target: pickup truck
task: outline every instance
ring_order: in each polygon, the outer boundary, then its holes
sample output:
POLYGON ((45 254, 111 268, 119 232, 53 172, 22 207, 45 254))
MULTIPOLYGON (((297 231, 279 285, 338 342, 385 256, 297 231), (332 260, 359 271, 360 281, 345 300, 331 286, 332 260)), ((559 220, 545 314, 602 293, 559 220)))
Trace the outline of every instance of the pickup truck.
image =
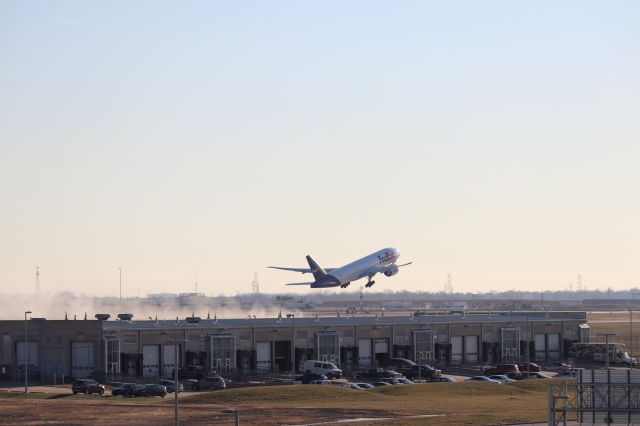
POLYGON ((434 368, 427 364, 423 364, 419 366, 416 364, 410 367, 401 367, 396 370, 400 373, 409 379, 412 380, 419 378, 428 379, 439 377, 441 374, 441 370, 434 368))

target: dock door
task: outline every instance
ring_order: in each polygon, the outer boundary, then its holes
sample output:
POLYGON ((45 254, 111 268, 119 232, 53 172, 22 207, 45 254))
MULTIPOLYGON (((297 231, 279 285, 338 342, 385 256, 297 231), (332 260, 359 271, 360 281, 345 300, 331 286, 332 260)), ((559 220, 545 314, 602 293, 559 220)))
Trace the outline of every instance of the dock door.
POLYGON ((142 345, 143 353, 143 376, 159 376, 160 372, 159 369, 160 365, 159 352, 159 345, 142 345))
POLYGON ((88 377, 95 368, 94 361, 94 349, 93 342, 71 342, 72 354, 72 375, 74 379, 88 377))
POLYGON ((363 368, 371 366, 372 356, 371 339, 358 339, 358 353, 359 367, 363 368))
POLYGON ((262 342, 256 342, 256 369, 260 371, 271 371, 272 366, 271 341, 264 341, 262 342))

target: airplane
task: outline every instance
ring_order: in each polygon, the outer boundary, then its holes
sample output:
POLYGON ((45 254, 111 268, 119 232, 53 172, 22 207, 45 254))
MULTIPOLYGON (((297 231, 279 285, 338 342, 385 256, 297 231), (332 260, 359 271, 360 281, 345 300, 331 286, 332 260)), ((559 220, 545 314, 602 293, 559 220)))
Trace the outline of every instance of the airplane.
POLYGON ((401 253, 395 248, 385 248, 346 265, 339 268, 330 268, 322 269, 310 255, 305 256, 310 268, 295 268, 272 266, 268 266, 268 268, 298 272, 303 274, 308 273, 312 273, 315 280, 312 282, 302 282, 288 283, 285 285, 308 285, 312 288, 320 288, 337 287, 346 288, 353 281, 366 277, 368 280, 365 286, 370 287, 376 283, 371 279, 378 273, 382 273, 388 277, 390 277, 398 273, 400 267, 407 266, 413 262, 398 265, 395 263, 398 259, 401 253))

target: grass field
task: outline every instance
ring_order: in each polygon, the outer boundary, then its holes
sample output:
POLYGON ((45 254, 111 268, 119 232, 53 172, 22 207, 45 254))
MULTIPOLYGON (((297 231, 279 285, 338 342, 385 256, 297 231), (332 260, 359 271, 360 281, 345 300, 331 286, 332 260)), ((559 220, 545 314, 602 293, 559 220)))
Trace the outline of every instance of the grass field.
MULTIPOLYGON (((520 422, 542 422, 546 421, 547 381, 516 382, 506 385, 464 382, 452 383, 430 383, 380 388, 367 391, 316 385, 299 385, 236 389, 198 394, 181 398, 180 405, 181 418, 185 424, 231 424, 231 417, 220 412, 226 408, 232 407, 240 410, 241 424, 288 425, 328 422, 351 418, 387 418, 387 421, 365 422, 357 424, 397 425, 467 424, 472 425, 520 422), (443 415, 431 418, 407 418, 416 415, 443 415)), ((59 395, 55 396, 0 393, 0 424, 113 424, 171 424, 173 419, 173 399, 104 397, 79 395, 59 395)))

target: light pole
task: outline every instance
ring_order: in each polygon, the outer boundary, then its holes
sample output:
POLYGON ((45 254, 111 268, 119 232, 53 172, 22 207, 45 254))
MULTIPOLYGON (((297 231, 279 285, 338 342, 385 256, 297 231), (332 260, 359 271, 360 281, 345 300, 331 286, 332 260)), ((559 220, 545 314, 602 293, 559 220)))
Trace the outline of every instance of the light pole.
POLYGON ((25 362, 24 366, 25 382, 25 393, 28 393, 28 326, 27 315, 33 313, 30 311, 25 311, 24 313, 25 329, 25 346, 24 344, 25 352, 25 362))
POLYGON ((632 320, 632 310, 628 308, 629 314, 629 355, 632 359, 633 357, 633 349, 632 320))
POLYGON ((295 365, 295 315, 293 314, 286 314, 287 318, 291 318, 292 320, 292 331, 291 352, 291 368, 293 379, 294 382, 295 380, 295 371, 296 373, 295 365))
POLYGON ((222 413, 229 414, 234 414, 234 424, 235 426, 239 426, 239 413, 237 409, 233 408, 228 408, 230 409, 226 409, 222 410, 222 413))
MULTIPOLYGON (((422 351, 418 351, 418 382, 421 383, 421 370, 422 351)), ((421 321, 421 315, 418 315, 419 321, 419 327, 420 331, 416 337, 416 349, 418 349, 418 337, 421 337, 422 324, 421 321)))
POLYGON ((529 325, 528 313, 526 316, 527 331, 526 350, 527 374, 527 378, 529 378, 530 364, 530 341, 532 336, 531 329, 529 325))
MULTIPOLYGON (((175 426, 179 426, 179 404, 178 402, 179 386, 178 368, 179 364, 179 342, 189 342, 185 339, 167 339, 167 342, 174 344, 175 348, 175 356, 174 379, 175 383, 174 400, 175 426)), ((160 334, 167 334, 165 331, 160 334)))

